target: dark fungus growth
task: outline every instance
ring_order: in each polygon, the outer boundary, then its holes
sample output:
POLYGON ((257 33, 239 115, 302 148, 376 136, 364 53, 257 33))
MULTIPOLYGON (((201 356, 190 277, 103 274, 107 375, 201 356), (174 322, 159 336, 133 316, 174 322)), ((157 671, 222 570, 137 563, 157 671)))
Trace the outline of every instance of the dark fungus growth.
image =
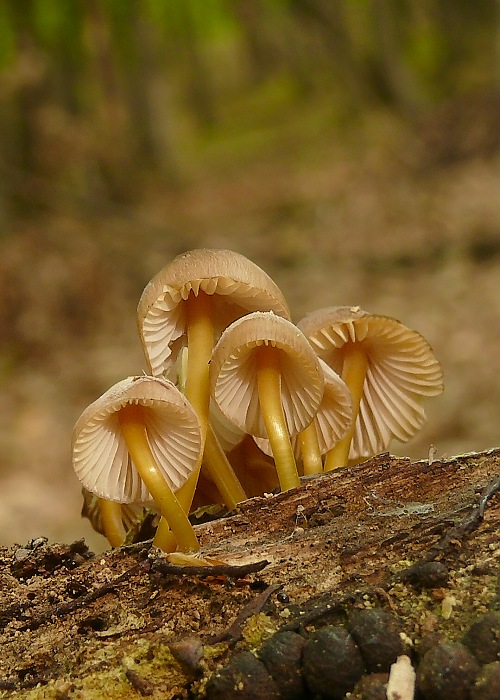
POLYGON ((404 628, 398 618, 390 612, 377 608, 358 610, 353 611, 349 617, 348 628, 360 650, 366 666, 369 672, 388 672, 392 663, 394 663, 399 655, 406 653, 406 646, 401 636, 404 628))
POLYGON ((300 700, 304 695, 304 683, 302 677, 302 656, 305 643, 305 639, 295 632, 289 631, 275 633, 263 646, 258 653, 258 657, 264 664, 277 685, 282 697, 288 700, 300 700))
POLYGON ((496 661, 500 658, 500 612, 491 610, 485 614, 472 624, 465 634, 462 640, 464 644, 481 664, 487 664, 496 661))
POLYGON ((307 641, 304 647, 303 658, 303 673, 306 684, 312 697, 320 697, 326 700, 341 700, 347 692, 351 691, 356 683, 365 672, 365 666, 360 652, 351 635, 343 627, 333 626, 328 626, 314 632, 307 641))
MULTIPOLYGON (((401 638, 402 625, 399 619, 391 613, 380 609, 353 611, 348 620, 349 631, 342 627, 331 625, 314 631, 307 641, 300 635, 290 631, 278 632, 265 643, 255 656, 249 652, 237 653, 226 667, 212 677, 207 686, 207 700, 260 698, 258 700, 297 700, 308 697, 324 700, 342 700, 347 692, 353 700, 386 700, 389 667, 397 657, 406 650, 401 638), (384 669, 385 673, 363 673, 375 667, 384 669)), ((498 700, 500 696, 500 660, 488 661, 492 656, 497 659, 499 635, 499 613, 490 611, 474 622, 464 636, 464 644, 449 641, 442 633, 428 636, 419 644, 416 687, 418 700, 498 700)))
POLYGON ((388 673, 373 673, 365 676, 356 684, 350 696, 350 700, 387 700, 387 686, 389 675, 388 673))
MULTIPOLYGON (((207 700, 240 698, 295 700, 310 698, 317 700, 344 700, 346 692, 354 700, 386 700, 390 666, 401 654, 410 653, 402 639, 403 626, 401 620, 393 613, 380 608, 373 608, 368 610, 354 610, 349 615, 347 627, 330 625, 317 629, 306 639, 299 634, 288 630, 278 632, 265 642, 255 655, 249 652, 240 652, 221 670, 213 675, 207 686, 207 700)), ((416 699, 421 700, 500 700, 499 623, 499 613, 491 610, 474 622, 464 635, 464 643, 450 641, 443 632, 437 631, 420 638, 413 658, 416 668, 416 699), (488 661, 493 656, 494 662, 488 661)))
POLYGON ((206 688, 206 696, 208 700, 256 700, 279 700, 281 696, 276 684, 268 672, 264 664, 260 661, 250 652, 245 651, 235 655, 227 666, 212 676, 206 688))
POLYGON ((449 572, 447 567, 442 562, 436 561, 430 561, 417 564, 409 568, 402 578, 410 583, 417 589, 426 589, 446 586, 449 578, 449 572))
POLYGON ((460 643, 456 642, 445 641, 429 649, 425 654, 417 670, 416 684, 418 689, 425 700, 467 700, 469 693, 479 669, 479 665, 466 647, 460 643))
POLYGON ((500 697, 500 661, 496 661, 485 665, 480 671, 476 679, 475 683, 470 692, 470 696, 471 700, 498 700, 500 697))

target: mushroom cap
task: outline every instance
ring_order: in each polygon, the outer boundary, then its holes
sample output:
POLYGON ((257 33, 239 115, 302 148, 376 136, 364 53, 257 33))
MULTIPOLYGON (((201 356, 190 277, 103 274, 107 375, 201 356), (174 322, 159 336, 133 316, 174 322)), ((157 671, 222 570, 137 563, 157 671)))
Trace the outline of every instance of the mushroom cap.
POLYGON ((351 424, 353 417, 353 411, 351 395, 349 389, 339 375, 320 359, 320 364, 324 374, 325 384, 325 389, 323 398, 315 418, 320 452, 323 454, 332 449, 337 442, 343 438, 351 424))
POLYGON ((289 434, 293 435, 306 428, 316 413, 324 393, 324 378, 318 359, 304 335, 289 321, 270 312, 254 312, 235 321, 224 331, 214 349, 210 365, 210 383, 212 396, 224 415, 240 429, 251 435, 268 438, 258 396, 257 369, 255 349, 262 345, 269 345, 276 348, 279 353, 281 368, 281 397, 289 434))
MULTIPOLYGON (((323 371, 325 384, 323 397, 317 412, 314 418, 320 453, 324 454, 330 450, 343 438, 351 424, 353 411, 350 391, 341 378, 324 362, 320 359, 320 365, 323 371)), ((255 442, 265 454, 271 456, 272 452, 269 441, 262 438, 254 437, 255 442)), ((292 442, 296 459, 300 459, 301 453, 299 442, 294 435, 292 442)))
POLYGON ((210 424, 216 436, 220 446, 225 453, 229 452, 242 442, 246 434, 225 416, 215 402, 212 400, 210 401, 209 418, 210 424))
POLYGON ((186 324, 184 305, 180 303, 187 298, 192 291, 196 297, 201 291, 213 297, 213 316, 217 335, 234 320, 247 313, 259 310, 271 310, 283 317, 290 318, 290 312, 283 294, 271 278, 257 265, 242 255, 229 250, 219 249, 195 249, 179 255, 152 278, 144 290, 139 302, 137 312, 139 331, 146 358, 152 374, 158 375, 169 370, 175 361, 180 349, 185 343, 186 324))
POLYGON ((162 378, 139 376, 120 381, 84 410, 74 427, 72 443, 73 467, 84 488, 102 498, 123 503, 146 503, 152 501, 152 497, 141 478, 129 454, 122 434, 118 417, 119 410, 128 404, 137 404, 142 406, 148 440, 160 471, 172 490, 176 491, 183 485, 193 470, 201 453, 201 438, 199 422, 195 413, 188 401, 171 382, 162 378))
POLYGON ((321 309, 308 315, 297 324, 308 338, 316 353, 337 373, 342 374, 343 348, 348 343, 360 343, 367 354, 368 364, 363 391, 349 458, 356 459, 386 450, 392 438, 405 442, 415 435, 425 421, 425 413, 421 404, 423 397, 439 395, 443 389, 443 377, 442 370, 427 341, 417 332, 408 328, 394 318, 369 313, 357 307, 344 306, 321 309))

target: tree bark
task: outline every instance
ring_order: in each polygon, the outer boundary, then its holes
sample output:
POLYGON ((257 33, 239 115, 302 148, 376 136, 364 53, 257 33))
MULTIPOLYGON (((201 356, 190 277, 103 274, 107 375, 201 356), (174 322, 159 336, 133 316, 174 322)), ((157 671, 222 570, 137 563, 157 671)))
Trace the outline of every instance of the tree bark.
POLYGON ((207 680, 239 652, 256 649, 279 629, 295 630, 307 637, 313 629, 332 623, 342 624, 351 610, 375 606, 389 610, 400 619, 414 655, 426 633, 457 638, 478 615, 498 603, 500 449, 443 460, 416 462, 383 454, 359 465, 302 480, 301 486, 288 492, 250 499, 226 517, 197 526, 203 556, 214 561, 214 566, 190 568, 178 562, 172 564, 147 542, 118 549, 93 557, 82 541, 68 545, 49 545, 44 539, 0 551, 1 633, 0 687, 7 697, 51 698, 94 697, 123 698, 148 696, 160 698, 205 697, 207 680))

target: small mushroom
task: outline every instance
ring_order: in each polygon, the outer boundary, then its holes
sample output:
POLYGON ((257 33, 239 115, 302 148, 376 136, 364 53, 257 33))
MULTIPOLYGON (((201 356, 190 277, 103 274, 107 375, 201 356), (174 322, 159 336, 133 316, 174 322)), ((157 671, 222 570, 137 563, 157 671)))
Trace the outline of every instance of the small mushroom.
POLYGON ((270 310, 286 318, 290 317, 288 306, 279 288, 263 270, 242 255, 228 250, 206 249, 196 249, 178 256, 153 277, 144 290, 138 305, 138 327, 147 362, 153 375, 165 374, 172 368, 182 347, 188 346, 188 365, 186 383, 186 395, 197 411, 207 415, 209 394, 208 389, 208 365, 215 340, 228 325, 241 316, 257 310, 270 310))
MULTIPOLYGON (((181 551, 196 551, 199 547, 193 528, 174 493, 184 484, 200 459, 201 447, 200 427, 195 413, 187 400, 170 381, 160 378, 141 376, 131 377, 117 383, 84 411, 74 427, 72 444, 73 467, 84 488, 107 501, 121 503, 154 503, 169 525, 181 551)), ((165 529, 158 529, 154 544, 164 549, 171 548, 164 540, 165 529)))
POLYGON ((411 438, 423 424, 426 416, 421 402, 424 397, 438 395, 443 389, 442 370, 426 340, 417 332, 409 329, 397 320, 386 316, 370 314, 356 306, 325 308, 311 313, 299 322, 298 326, 308 338, 317 354, 344 379, 353 397, 354 420, 351 428, 335 448, 327 456, 325 470, 330 470, 347 464, 349 458, 354 460, 386 450, 392 438, 405 442, 411 438))
POLYGON ((311 422, 319 407, 324 391, 324 377, 318 359, 304 335, 289 321, 270 312, 254 312, 236 321, 225 330, 214 349, 210 367, 210 383, 212 396, 226 417, 247 433, 251 435, 269 439, 282 491, 299 485, 299 479, 290 437, 304 430, 311 422))
MULTIPOLYGON (((228 250, 196 249, 178 256, 155 276, 145 288, 138 305, 138 327, 147 362, 153 376, 171 372, 182 347, 187 346, 188 350, 186 385, 186 395, 199 417, 204 447, 208 427, 209 405, 209 386, 208 382, 209 362, 214 343, 221 331, 233 321, 244 314, 258 310, 270 310, 289 319, 289 309, 279 288, 263 270, 242 255, 228 250)), ((232 496, 231 506, 245 498, 245 494, 213 436, 209 430, 212 449, 219 451, 220 465, 210 473, 214 480, 221 479, 232 496), (220 467, 224 467, 224 474, 220 474, 220 467)), ((186 509, 190 507, 196 486, 200 465, 179 495, 186 509)))

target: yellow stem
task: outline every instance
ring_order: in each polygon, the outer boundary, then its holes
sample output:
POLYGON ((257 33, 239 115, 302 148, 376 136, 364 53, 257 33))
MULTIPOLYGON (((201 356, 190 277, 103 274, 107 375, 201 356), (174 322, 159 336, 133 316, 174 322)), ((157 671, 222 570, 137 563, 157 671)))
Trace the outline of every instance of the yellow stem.
POLYGON ((234 509, 238 503, 248 499, 239 480, 230 464, 215 435, 211 426, 209 426, 206 437, 204 457, 204 464, 208 473, 218 489, 227 508, 230 510, 234 509))
POLYGON ((347 343, 344 347, 344 356, 342 374, 342 378, 349 389, 352 397, 353 413, 352 423, 347 433, 327 455, 325 462, 325 471, 329 471, 347 465, 350 448, 358 416, 360 403, 362 396, 368 361, 367 356, 360 343, 347 343))
POLYGON ((279 352, 276 348, 266 345, 262 345, 256 348, 257 368, 257 378, 260 407, 270 442, 281 490, 285 491, 300 485, 298 473, 281 399, 281 366, 279 352))
MULTIPOLYGON (((199 291, 198 296, 190 294, 185 302, 186 319, 188 342, 188 351, 185 394, 195 411, 200 424, 203 450, 205 445, 208 423, 210 394, 209 387, 209 364, 214 343, 214 332, 211 314, 211 300, 203 291, 199 291)), ((195 469, 186 482, 177 493, 178 498, 185 512, 189 513, 195 493, 201 467, 202 459, 201 457, 195 469)))
MULTIPOLYGON (((128 404, 119 410, 118 417, 125 442, 130 455, 141 477, 152 496, 161 514, 165 518, 177 540, 179 549, 184 552, 195 551, 199 550, 199 544, 191 524, 185 512, 160 471, 150 447, 143 417, 143 410, 141 406, 128 404)), ((163 548, 164 541, 155 541, 156 545, 163 548)))
POLYGON ((317 436, 316 423, 314 418, 310 425, 304 430, 300 432, 298 436, 302 457, 304 471, 304 475, 320 474, 323 470, 323 464, 317 436))
POLYGON ((153 545, 168 553, 174 552, 177 548, 177 540, 168 523, 164 517, 161 517, 153 540, 153 545))
POLYGON ((110 501, 103 498, 99 498, 99 507, 104 533, 109 542, 112 547, 119 547, 125 542, 126 536, 126 532, 123 524, 121 507, 120 503, 110 501))
POLYGON ((202 434, 202 444, 204 444, 208 425, 210 393, 209 386, 209 365, 214 343, 214 332, 211 314, 211 301, 208 295, 200 291, 197 297, 191 293, 185 303, 188 344, 187 371, 185 394, 197 414, 200 423, 202 434))

